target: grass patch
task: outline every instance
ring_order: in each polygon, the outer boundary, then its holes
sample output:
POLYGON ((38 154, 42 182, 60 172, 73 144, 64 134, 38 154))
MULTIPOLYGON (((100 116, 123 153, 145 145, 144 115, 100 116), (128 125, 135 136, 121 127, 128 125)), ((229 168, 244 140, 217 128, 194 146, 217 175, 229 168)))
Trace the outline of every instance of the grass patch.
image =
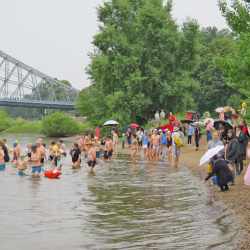
POLYGON ((27 122, 19 126, 14 126, 10 128, 3 131, 1 132, 4 133, 18 133, 35 134, 42 134, 41 130, 42 126, 42 123, 40 122, 27 122))

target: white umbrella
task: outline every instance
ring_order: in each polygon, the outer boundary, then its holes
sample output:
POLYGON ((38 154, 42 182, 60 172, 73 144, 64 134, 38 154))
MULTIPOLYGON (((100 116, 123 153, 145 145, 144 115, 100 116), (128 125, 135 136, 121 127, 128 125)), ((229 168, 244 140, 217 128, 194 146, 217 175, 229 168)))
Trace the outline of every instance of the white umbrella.
POLYGON ((217 113, 221 113, 223 111, 223 107, 219 107, 215 110, 217 113))
POLYGON ((194 126, 198 125, 201 126, 206 126, 206 124, 202 122, 201 122, 197 121, 199 122, 195 122, 191 125, 194 126))
POLYGON ((211 159, 214 155, 218 154, 220 151, 224 149, 224 145, 218 145, 220 146, 216 146, 206 152, 202 157, 200 161, 200 165, 198 166, 200 166, 211 159))
POLYGON ((107 121, 102 125, 104 126, 108 126, 119 125, 119 123, 117 121, 113 120, 109 120, 107 121))
POLYGON ((206 118, 204 121, 205 124, 209 122, 207 121, 210 120, 210 124, 211 124, 213 128, 214 124, 214 119, 212 118, 206 118))

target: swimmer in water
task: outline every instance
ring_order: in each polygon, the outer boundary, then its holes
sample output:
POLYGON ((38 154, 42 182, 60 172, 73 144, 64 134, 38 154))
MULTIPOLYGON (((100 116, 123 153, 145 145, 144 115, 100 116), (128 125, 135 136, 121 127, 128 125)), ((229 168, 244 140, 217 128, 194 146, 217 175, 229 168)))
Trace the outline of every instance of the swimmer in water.
POLYGON ((92 172, 95 166, 96 162, 96 152, 94 148, 92 146, 92 141, 91 143, 90 141, 86 143, 86 147, 88 148, 88 162, 87 162, 89 167, 88 170, 90 172, 92 172))
POLYGON ((44 147, 43 147, 41 139, 40 139, 36 141, 37 149, 37 151, 39 151, 41 155, 41 162, 40 166, 43 166, 44 165, 45 151, 44 147))
POLYGON ((53 159, 55 163, 55 170, 61 170, 62 165, 61 162, 61 154, 57 146, 54 146, 53 151, 55 152, 54 159, 53 159))
POLYGON ((52 161, 55 153, 54 154, 53 148, 55 145, 55 141, 50 141, 49 152, 49 161, 52 161))
POLYGON ((25 175, 25 169, 27 169, 27 166, 25 161, 24 160, 24 155, 22 152, 19 157, 18 164, 18 174, 23 175, 25 175))
POLYGON ((161 142, 161 138, 159 134, 158 136, 158 132, 156 128, 154 131, 154 133, 151 137, 151 146, 153 146, 153 155, 154 163, 157 164, 158 164, 159 158, 159 150, 162 145, 161 142))
POLYGON ((57 145, 62 151, 61 156, 62 154, 62 157, 66 156, 67 152, 66 151, 66 146, 63 142, 63 140, 59 140, 59 143, 58 141, 57 145))
POLYGON ((137 147, 139 152, 140 152, 140 148, 137 140, 136 139, 136 134, 133 133, 131 136, 131 144, 128 146, 132 146, 131 147, 132 152, 131 150, 131 156, 132 162, 135 162, 135 156, 137 152, 137 147))
POLYGON ((94 137, 93 141, 93 145, 96 152, 96 165, 98 165, 100 156, 100 147, 101 143, 98 139, 97 137, 94 137))
POLYGON ((18 147, 18 143, 15 141, 13 144, 14 150, 14 154, 13 161, 12 161, 14 166, 18 165, 19 156, 21 152, 20 149, 20 147, 18 147))
POLYGON ((27 163, 32 163, 31 160, 31 154, 32 150, 31 149, 32 143, 29 143, 27 146, 27 150, 26 148, 24 157, 28 157, 27 163))
POLYGON ((79 149, 79 145, 76 143, 74 143, 73 146, 74 147, 70 149, 69 154, 71 155, 72 159, 71 166, 74 167, 78 167, 79 169, 81 162, 81 150, 79 149))
POLYGON ((31 147, 32 151, 31 155, 32 167, 32 176, 39 176, 39 175, 41 171, 41 155, 40 151, 37 150, 37 145, 32 145, 31 147))
POLYGON ((5 155, 3 149, 2 151, 2 147, 4 144, 5 143, 1 142, 0 149, 0 168, 1 170, 5 169, 5 163, 4 159, 5 155))

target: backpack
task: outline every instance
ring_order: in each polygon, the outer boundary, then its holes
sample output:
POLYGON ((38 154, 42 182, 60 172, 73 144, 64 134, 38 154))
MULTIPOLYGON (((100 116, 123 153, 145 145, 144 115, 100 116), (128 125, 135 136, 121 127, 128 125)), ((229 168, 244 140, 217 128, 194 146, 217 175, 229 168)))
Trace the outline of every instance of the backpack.
MULTIPOLYGON (((182 142, 181 139, 175 136, 174 137, 174 144, 175 144, 177 148, 182 146, 182 142)), ((179 132, 179 134, 180 134, 180 133, 179 132)))

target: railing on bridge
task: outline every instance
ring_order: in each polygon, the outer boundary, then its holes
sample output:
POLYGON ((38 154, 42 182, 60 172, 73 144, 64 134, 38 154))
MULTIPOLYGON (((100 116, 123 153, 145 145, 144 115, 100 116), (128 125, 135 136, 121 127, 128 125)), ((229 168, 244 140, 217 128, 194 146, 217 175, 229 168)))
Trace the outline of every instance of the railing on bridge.
POLYGON ((2 98, 4 99, 0 99, 0 106, 10 106, 23 107, 42 108, 59 109, 70 110, 74 110, 75 108, 75 102, 54 101, 44 100, 23 99, 9 98, 2 98))

